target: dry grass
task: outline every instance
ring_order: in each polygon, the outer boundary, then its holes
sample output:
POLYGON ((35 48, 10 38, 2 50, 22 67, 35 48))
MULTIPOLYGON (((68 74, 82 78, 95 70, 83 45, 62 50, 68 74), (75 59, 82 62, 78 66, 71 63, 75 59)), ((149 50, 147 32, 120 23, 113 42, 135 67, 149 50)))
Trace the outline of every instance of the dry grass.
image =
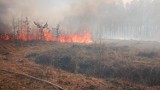
MULTIPOLYGON (((143 44, 135 42, 129 45, 121 42, 113 42, 101 45, 95 44, 90 45, 61 43, 43 42, 32 42, 16 44, 8 42, 1 42, 1 48, 0 57, 1 55, 0 62, 0 68, 3 68, 9 70, 21 72, 31 75, 38 78, 44 79, 61 86, 67 90, 159 90, 160 71, 159 64, 160 63, 159 58, 160 53, 158 47, 156 49, 146 46, 146 48, 143 44), (147 56, 146 52, 154 52, 154 57, 147 56), (145 55, 139 54, 145 52, 145 55), (5 55, 4 52, 10 53, 5 55), (143 45, 144 47, 140 46, 143 45), (7 58, 7 60, 4 59, 7 58)), ((33 89, 42 90, 53 89, 53 87, 46 86, 45 84, 40 84, 39 82, 33 81, 27 78, 14 76, 9 74, 0 73, 0 80, 2 81, 0 84, 0 89, 6 88, 7 90, 8 85, 12 90, 16 89, 17 90, 22 90, 24 87, 24 90, 33 89)))

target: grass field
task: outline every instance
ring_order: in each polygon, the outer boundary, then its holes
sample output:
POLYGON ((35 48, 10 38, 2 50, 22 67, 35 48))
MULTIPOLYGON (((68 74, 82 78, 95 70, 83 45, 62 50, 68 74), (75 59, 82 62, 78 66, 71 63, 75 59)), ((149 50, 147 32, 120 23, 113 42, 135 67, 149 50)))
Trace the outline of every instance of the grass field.
MULTIPOLYGON (((16 44, 13 42, 0 41, 1 44, 0 49, 0 68, 9 70, 17 72, 25 73, 41 79, 47 80, 58 85, 62 87, 66 90, 159 90, 160 88, 160 42, 148 42, 142 41, 144 42, 129 40, 131 41, 107 40, 100 44, 99 43, 85 44, 68 43, 48 42, 39 42, 35 41, 25 42, 17 42, 16 44)), ((10 90, 11 89, 19 90, 23 89, 28 90, 28 89, 47 90, 54 89, 54 88, 45 84, 45 83, 41 84, 40 82, 24 77, 10 74, 6 73, 0 72, 0 89, 10 90)))

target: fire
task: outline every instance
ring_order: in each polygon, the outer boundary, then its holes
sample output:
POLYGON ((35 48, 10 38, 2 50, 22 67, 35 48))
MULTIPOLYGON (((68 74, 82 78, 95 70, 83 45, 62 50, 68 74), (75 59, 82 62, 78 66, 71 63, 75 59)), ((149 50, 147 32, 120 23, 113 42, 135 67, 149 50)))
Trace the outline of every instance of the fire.
MULTIPOLYGON (((57 38, 53 36, 53 35, 48 29, 44 29, 36 30, 38 31, 34 34, 27 30, 27 29, 23 29, 19 31, 18 30, 16 36, 15 34, 15 39, 24 41, 37 40, 52 41, 62 42, 77 43, 84 43, 89 44, 87 43, 92 43, 92 41, 91 36, 89 31, 88 31, 81 33, 76 34, 64 35, 57 37, 57 38)), ((0 40, 11 40, 13 37, 12 36, 8 34, 3 34, 5 35, 0 35, 0 40)))
POLYGON ((62 36, 58 38, 57 37, 57 41, 62 42, 70 42, 83 43, 91 43, 92 42, 90 33, 88 32, 87 32, 84 34, 70 35, 66 36, 62 36))
POLYGON ((3 34, 5 35, 0 35, 0 39, 5 40, 10 40, 11 38, 9 34, 3 34))
POLYGON ((46 29, 43 30, 44 36, 44 40, 47 41, 54 41, 53 35, 46 29))
POLYGON ((27 37, 26 37, 25 33, 21 32, 23 31, 18 31, 20 32, 16 32, 18 33, 17 37, 19 37, 17 39, 25 41, 27 41, 27 37))

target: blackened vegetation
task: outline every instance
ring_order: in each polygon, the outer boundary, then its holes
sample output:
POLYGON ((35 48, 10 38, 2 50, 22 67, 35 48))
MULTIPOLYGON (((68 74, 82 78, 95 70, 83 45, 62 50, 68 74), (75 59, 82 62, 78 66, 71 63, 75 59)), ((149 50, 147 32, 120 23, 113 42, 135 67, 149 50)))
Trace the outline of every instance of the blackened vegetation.
POLYGON ((69 72, 76 73, 84 74, 88 76, 92 76, 102 78, 119 78, 129 80, 138 83, 151 86, 160 85, 160 67, 156 66, 156 62, 152 63, 149 63, 149 61, 152 57, 152 60, 159 57, 159 52, 144 51, 146 52, 142 51, 142 50, 134 52, 135 51, 129 48, 131 47, 126 46, 122 48, 123 47, 110 47, 102 46, 101 49, 100 49, 98 45, 93 45, 89 46, 85 45, 69 45, 65 47, 61 47, 40 54, 38 55, 33 53, 31 56, 32 58, 35 54, 35 62, 39 64, 47 65, 56 67, 69 72), (142 58, 145 57, 144 59, 148 59, 147 61, 142 58), (102 51, 100 53, 99 49, 102 51))
POLYGON ((35 62, 39 64, 50 65, 55 66, 53 67, 59 68, 63 70, 68 71, 74 73, 76 68, 76 64, 75 61, 72 60, 71 57, 67 56, 58 57, 54 57, 47 55, 41 55, 37 57, 36 56, 35 62))
POLYGON ((74 62, 71 58, 72 57, 67 56, 63 56, 59 58, 57 57, 56 57, 53 63, 54 66, 58 68, 60 68, 67 71, 74 73, 74 72, 76 68, 75 60, 74 62))
POLYGON ((51 57, 46 55, 41 55, 37 57, 35 61, 37 63, 46 65, 50 65, 51 64, 52 66, 52 62, 53 62, 51 57))
POLYGON ((152 51, 153 52, 139 52, 137 55, 142 57, 153 58, 157 56, 157 53, 152 51))

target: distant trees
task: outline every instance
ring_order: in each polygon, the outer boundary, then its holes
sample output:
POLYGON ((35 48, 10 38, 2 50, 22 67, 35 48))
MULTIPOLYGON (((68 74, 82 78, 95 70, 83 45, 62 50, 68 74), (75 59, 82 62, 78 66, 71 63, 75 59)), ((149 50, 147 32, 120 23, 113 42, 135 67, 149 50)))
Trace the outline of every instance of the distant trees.
MULTIPOLYGON (((158 0, 133 0, 132 2, 125 5, 123 4, 122 0, 115 0, 115 2, 111 3, 101 3, 98 7, 95 13, 91 12, 90 13, 89 15, 88 13, 86 14, 78 15, 70 17, 65 18, 65 25, 70 26, 70 27, 75 29, 75 25, 79 30, 78 26, 84 27, 88 26, 87 27, 91 28, 92 31, 94 31, 93 34, 98 34, 97 33, 97 31, 103 33, 102 38, 106 38, 111 39, 109 38, 115 39, 113 38, 132 39, 151 40, 160 40, 159 38, 160 30, 159 31, 160 25, 160 12, 159 14, 160 8, 160 1, 158 0), (101 27, 101 31, 100 29, 101 27)), ((87 8, 87 10, 89 9, 93 9, 91 8, 87 8)), ((89 5, 91 4, 87 4, 85 5, 89 5)), ((96 35, 92 35, 95 36, 96 39, 96 35)))

